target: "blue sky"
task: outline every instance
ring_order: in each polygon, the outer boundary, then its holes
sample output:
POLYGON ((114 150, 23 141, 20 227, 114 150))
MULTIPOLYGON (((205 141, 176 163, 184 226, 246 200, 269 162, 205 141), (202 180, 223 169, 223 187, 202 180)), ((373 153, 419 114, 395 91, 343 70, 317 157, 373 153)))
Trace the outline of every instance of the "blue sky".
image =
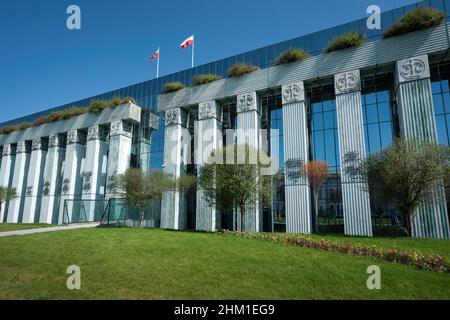
POLYGON ((193 33, 196 37, 196 64, 201 64, 330 27, 364 17, 368 6, 376 3, 384 11, 417 2, 416 0, 318 0, 314 1, 294 0, 230 0, 224 1, 212 0, 172 1, 134 0, 121 1, 95 0, 14 0, 0 3, 0 122, 5 121, 139 82, 155 78, 156 64, 147 62, 157 47, 161 46, 161 57, 160 76, 190 67, 190 50, 181 50, 178 45, 193 33), (68 30, 66 26, 66 8, 74 3, 81 8, 81 30, 68 30))

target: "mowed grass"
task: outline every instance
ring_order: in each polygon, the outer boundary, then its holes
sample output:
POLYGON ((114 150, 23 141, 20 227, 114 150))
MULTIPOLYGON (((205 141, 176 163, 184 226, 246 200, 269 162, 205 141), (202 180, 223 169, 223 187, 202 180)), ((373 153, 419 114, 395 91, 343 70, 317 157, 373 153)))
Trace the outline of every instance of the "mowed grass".
POLYGON ((23 230, 39 228, 51 227, 54 225, 44 224, 38 224, 40 223, 34 224, 20 224, 4 223, 0 223, 0 232, 14 231, 19 230, 23 230))
POLYGON ((0 238, 0 299, 450 299, 450 275, 419 270, 413 267, 373 260, 365 257, 357 257, 289 246, 284 244, 222 235, 154 230, 96 228, 54 232, 16 237, 0 238), (381 269, 382 290, 368 290, 366 284, 368 276, 366 270, 369 265, 378 265, 381 269), (81 290, 70 290, 66 289, 67 269, 71 265, 78 265, 81 269, 81 290))

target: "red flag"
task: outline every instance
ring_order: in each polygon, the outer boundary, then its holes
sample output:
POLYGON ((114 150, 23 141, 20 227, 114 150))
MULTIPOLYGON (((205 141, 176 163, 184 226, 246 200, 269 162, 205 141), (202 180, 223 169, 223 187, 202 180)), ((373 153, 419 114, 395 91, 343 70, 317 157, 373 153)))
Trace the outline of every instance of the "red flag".
POLYGON ((159 53, 160 49, 158 47, 158 49, 153 55, 150 60, 151 63, 154 59, 159 58, 159 53))
POLYGON ((181 48, 185 48, 189 46, 193 45, 194 41, 194 35, 191 36, 184 41, 182 43, 180 46, 181 48))

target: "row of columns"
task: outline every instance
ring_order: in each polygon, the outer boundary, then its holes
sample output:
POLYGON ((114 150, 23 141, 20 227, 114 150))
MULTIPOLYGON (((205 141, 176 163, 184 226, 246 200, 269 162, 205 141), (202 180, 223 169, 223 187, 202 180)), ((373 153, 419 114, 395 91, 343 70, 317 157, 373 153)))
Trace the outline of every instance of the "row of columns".
POLYGON ((88 128, 87 133, 83 130, 73 130, 65 134, 57 134, 46 137, 37 138, 32 141, 21 141, 14 145, 10 144, 3 146, 0 170, 0 185, 16 189, 16 196, 3 206, 1 212, 0 222, 18 223, 16 222, 30 223, 37 222, 59 224, 63 223, 65 204, 67 204, 67 213, 72 213, 69 221, 78 220, 80 212, 85 213, 88 222, 98 218, 93 215, 98 212, 95 200, 106 199, 112 195, 113 190, 107 187, 116 175, 124 173, 130 165, 130 161, 132 142, 132 125, 125 121, 115 121, 110 123, 109 129, 99 125, 88 128), (81 201, 75 200, 85 200, 81 209, 81 201))
MULTIPOLYGON (((355 170, 355 166, 366 157, 361 95, 361 79, 359 70, 352 70, 334 75, 334 81, 340 154, 340 163, 345 234, 356 236, 373 236, 368 187, 355 170)), ((285 181, 286 227, 288 233, 299 233, 308 234, 312 232, 311 193, 308 180, 297 173, 300 165, 309 161, 309 136, 304 83, 302 81, 282 86, 282 100, 284 149, 286 169, 285 181)), ((429 68, 427 55, 396 62, 396 95, 402 137, 420 139, 433 142, 437 141, 429 68)), ((181 115, 187 113, 181 108, 166 111, 166 123, 164 160, 166 172, 177 177, 183 174, 185 160, 182 155, 182 150, 189 147, 182 137, 183 130, 186 126, 181 115)), ((443 197, 441 203, 429 202, 420 207, 419 212, 414 218, 414 236, 425 237, 446 238, 450 237, 443 185, 436 191, 443 197)), ((261 125, 260 105, 256 91, 237 96, 237 131, 254 133, 249 135, 237 134, 237 140, 239 144, 247 143, 256 148, 261 147, 261 138, 258 133, 261 125)), ((207 130, 208 141, 204 141, 200 138, 198 144, 198 152, 202 155, 222 146, 221 135, 221 109, 215 100, 199 104, 199 118, 198 125, 201 133, 207 130)), ((184 206, 184 198, 176 193, 166 193, 163 198, 162 207, 162 227, 170 229, 184 229, 185 225, 179 222, 185 219, 184 206)), ((202 190, 197 190, 197 211, 196 224, 197 230, 214 231, 220 229, 220 213, 206 204, 202 195, 202 190)), ((262 210, 257 202, 248 210, 245 231, 257 232, 262 229, 262 210)), ((197 159, 206 159, 203 155, 197 159)), ((204 164, 197 162, 200 167, 204 164)))

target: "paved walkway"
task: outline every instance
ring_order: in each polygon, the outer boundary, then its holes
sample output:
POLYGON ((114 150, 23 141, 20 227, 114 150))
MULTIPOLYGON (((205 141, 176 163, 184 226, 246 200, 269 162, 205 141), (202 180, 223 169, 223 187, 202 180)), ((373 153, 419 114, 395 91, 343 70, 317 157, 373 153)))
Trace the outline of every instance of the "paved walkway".
POLYGON ((101 223, 97 222, 96 222, 91 223, 75 224, 67 226, 62 226, 43 228, 30 229, 22 230, 8 231, 4 232, 0 232, 0 237, 15 236, 33 234, 38 233, 42 233, 56 231, 72 230, 77 229, 88 228, 92 228, 96 227, 101 223))

